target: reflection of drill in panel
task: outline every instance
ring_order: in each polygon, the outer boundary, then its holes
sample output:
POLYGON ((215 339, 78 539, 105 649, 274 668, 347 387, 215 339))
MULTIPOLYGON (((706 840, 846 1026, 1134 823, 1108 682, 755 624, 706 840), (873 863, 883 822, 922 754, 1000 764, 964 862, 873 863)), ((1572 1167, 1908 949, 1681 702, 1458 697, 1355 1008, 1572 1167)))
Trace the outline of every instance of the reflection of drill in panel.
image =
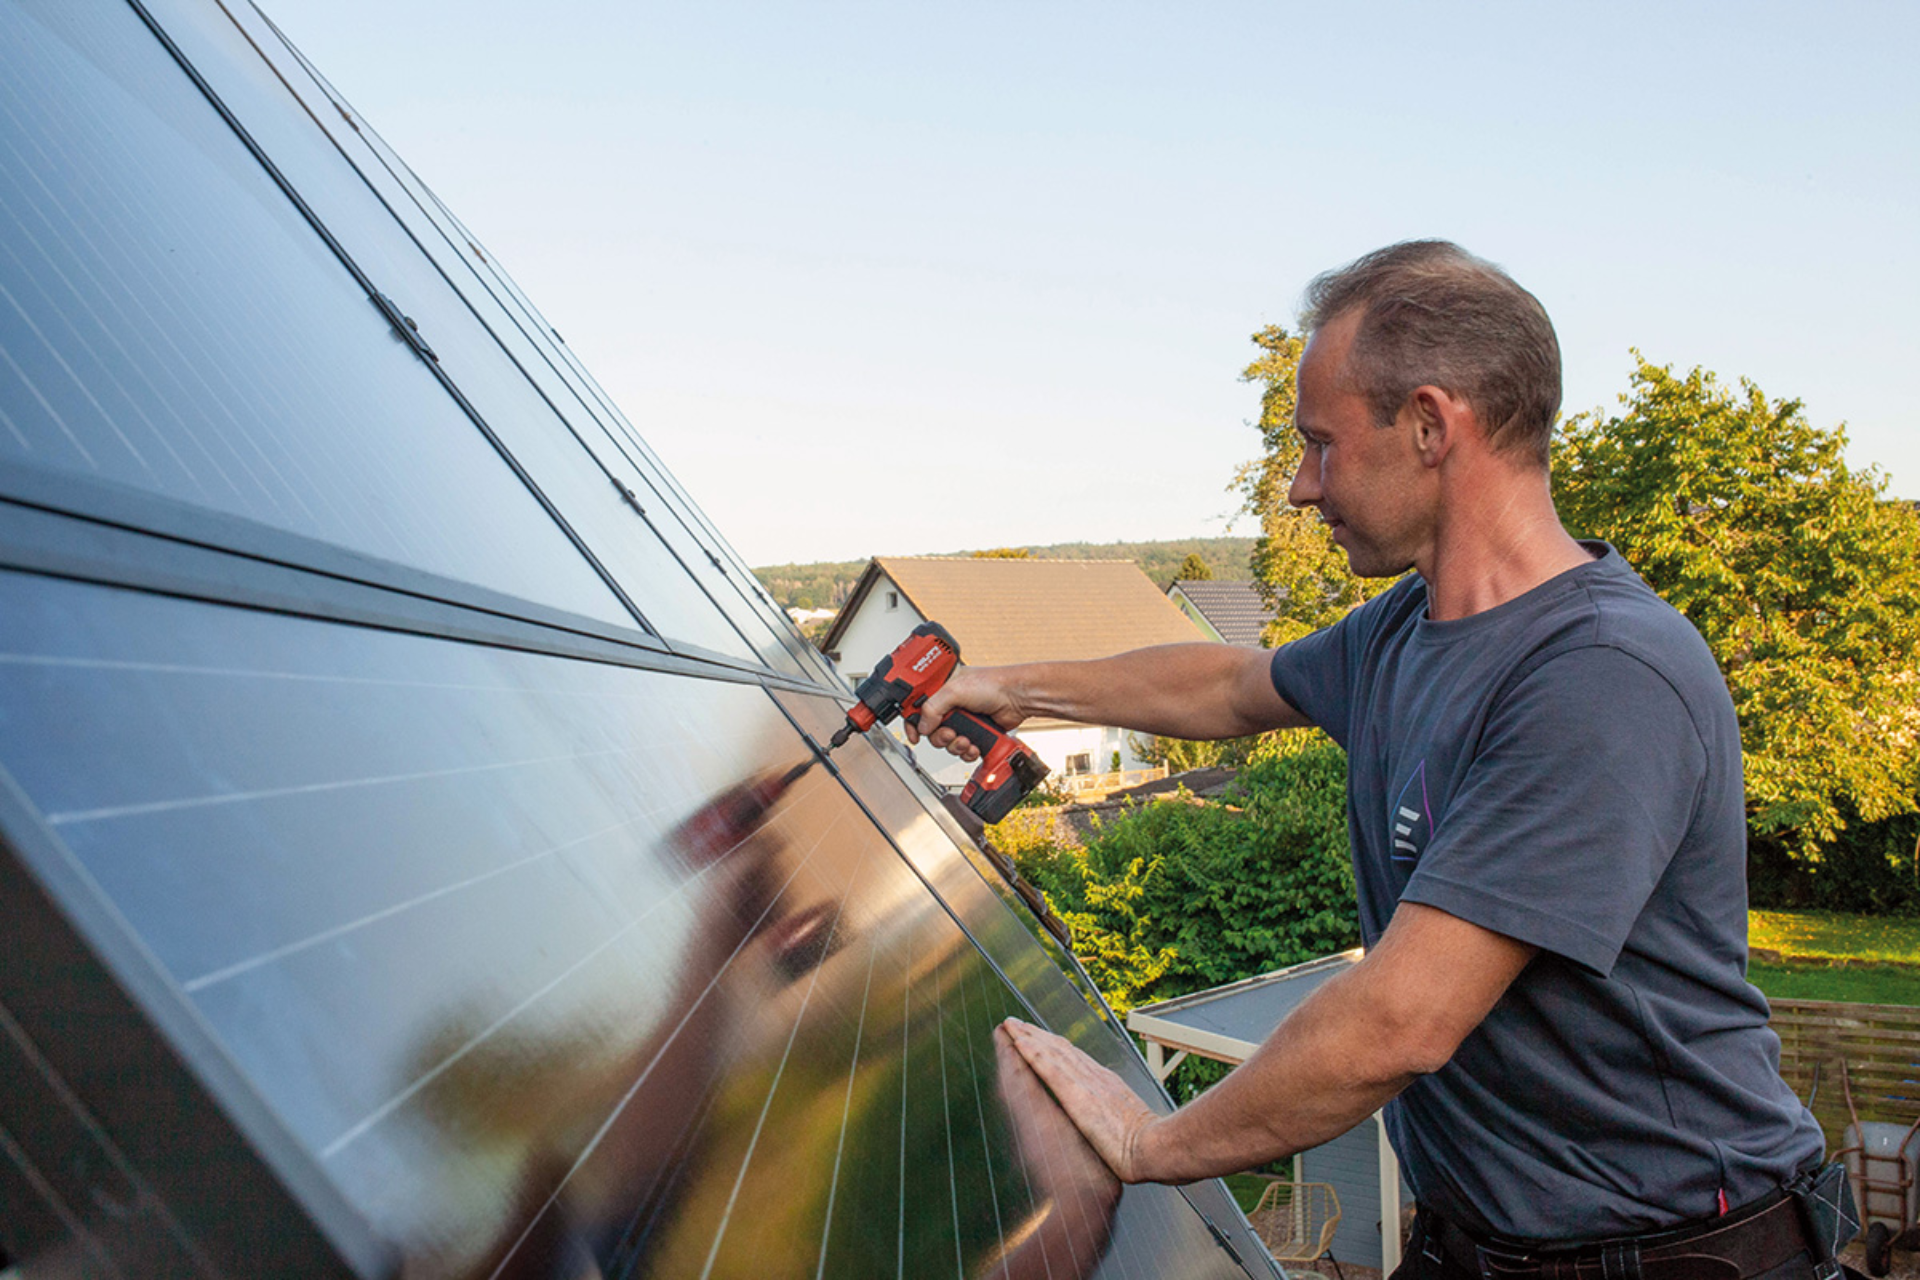
MULTIPOLYGON (((831 737, 828 750, 841 746, 855 733, 889 722, 902 715, 917 727, 924 701, 945 684, 960 661, 959 646, 942 626, 932 621, 921 624, 861 682, 845 724, 831 737)), ((961 802, 984 822, 999 822, 1047 776, 1049 769, 1030 748, 992 723, 956 708, 941 721, 981 750, 981 761, 961 793, 961 802)))

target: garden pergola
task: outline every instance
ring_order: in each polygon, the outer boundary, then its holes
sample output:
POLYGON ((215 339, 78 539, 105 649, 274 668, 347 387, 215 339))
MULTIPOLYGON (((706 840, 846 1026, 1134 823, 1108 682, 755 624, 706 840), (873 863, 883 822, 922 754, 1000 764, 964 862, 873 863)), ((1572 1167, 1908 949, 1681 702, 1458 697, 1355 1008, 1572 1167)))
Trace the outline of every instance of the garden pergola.
MULTIPOLYGON (((1318 986, 1357 963, 1363 953, 1357 948, 1215 988, 1132 1009, 1127 1018, 1127 1027, 1144 1041, 1147 1062, 1155 1077, 1163 1081, 1190 1054, 1234 1065, 1244 1062, 1272 1030, 1318 986)), ((1398 1161, 1388 1141, 1383 1118, 1377 1111, 1372 1118, 1376 1136, 1382 1272, 1391 1272, 1401 1258, 1397 1226, 1401 1208, 1401 1179, 1398 1161)), ((1296 1179, 1301 1176, 1301 1156, 1295 1156, 1296 1179)))

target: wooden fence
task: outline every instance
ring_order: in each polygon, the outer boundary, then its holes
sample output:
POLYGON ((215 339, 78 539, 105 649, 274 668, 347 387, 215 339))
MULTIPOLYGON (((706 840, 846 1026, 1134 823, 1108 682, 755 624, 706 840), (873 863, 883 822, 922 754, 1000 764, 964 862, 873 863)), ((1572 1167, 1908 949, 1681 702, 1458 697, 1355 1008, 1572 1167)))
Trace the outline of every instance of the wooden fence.
POLYGON ((1803 1100, 1813 1095, 1812 1109, 1825 1130, 1830 1151, 1838 1150, 1849 1116, 1841 1072, 1843 1061, 1855 1108, 1861 1120, 1878 1120, 1909 1124, 1920 1118, 1920 1007, 1783 999, 1771 1001, 1771 1025, 1782 1040, 1781 1074, 1803 1100))

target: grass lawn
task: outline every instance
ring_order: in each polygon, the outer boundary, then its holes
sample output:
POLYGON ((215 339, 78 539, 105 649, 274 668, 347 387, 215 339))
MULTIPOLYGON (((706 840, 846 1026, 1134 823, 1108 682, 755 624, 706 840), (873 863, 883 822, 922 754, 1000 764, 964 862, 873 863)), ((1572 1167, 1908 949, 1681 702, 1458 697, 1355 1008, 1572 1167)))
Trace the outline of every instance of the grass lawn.
POLYGON ((1749 980, 1771 999, 1800 999, 1877 1004, 1920 1006, 1920 967, 1897 965, 1834 965, 1823 962, 1801 963, 1772 963, 1756 961, 1749 965, 1749 980))
POLYGON ((1817 912, 1754 911, 1750 915, 1750 945, 1755 951, 1778 953, 1755 958, 1749 966, 1749 978, 1770 998, 1809 999, 1920 1006, 1920 920, 1817 912))
POLYGON ((1251 1212, 1271 1179, 1252 1174, 1243 1173, 1226 1176, 1223 1180, 1239 1205, 1243 1212, 1251 1212))
POLYGON ((1750 911, 1749 932, 1750 947, 1780 952, 1784 958, 1800 959, 1847 960, 1920 964, 1920 919, 1868 916, 1816 911, 1794 912, 1750 911))

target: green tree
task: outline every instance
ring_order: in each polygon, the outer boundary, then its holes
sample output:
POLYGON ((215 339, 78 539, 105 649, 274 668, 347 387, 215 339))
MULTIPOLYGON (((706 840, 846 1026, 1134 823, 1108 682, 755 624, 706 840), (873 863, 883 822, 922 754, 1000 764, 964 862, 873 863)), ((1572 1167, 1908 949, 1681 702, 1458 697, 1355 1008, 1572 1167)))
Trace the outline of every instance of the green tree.
POLYGON ((1241 466, 1232 485, 1243 497, 1243 512, 1259 519, 1261 531, 1250 560, 1256 588, 1277 613, 1262 639, 1274 647, 1330 624, 1387 584, 1383 581, 1372 584, 1351 574, 1344 555, 1313 511, 1291 508, 1285 498, 1301 457, 1301 444, 1294 428, 1297 368, 1306 340, 1272 324, 1251 335, 1260 353, 1243 371, 1242 380, 1262 385, 1260 429, 1263 455, 1241 466))
POLYGON ((1175 573, 1174 580, 1206 581, 1215 578, 1211 567, 1205 559, 1197 553, 1189 553, 1175 573))
POLYGON ((1564 521, 1575 534, 1610 540, 1642 575, 1701 631, 1726 678, 1742 725, 1750 831, 1804 863, 1815 863, 1852 814, 1869 822, 1913 809, 1920 767, 1920 522, 1907 504, 1887 500, 1877 470, 1851 471, 1844 460, 1845 429, 1812 426, 1797 400, 1770 400, 1750 381, 1731 388, 1698 367, 1681 376, 1634 353, 1637 364, 1620 414, 1587 413, 1566 422, 1555 454, 1555 499, 1564 521))
POLYGON ((1149 765, 1165 766, 1171 775, 1194 769, 1214 767, 1240 768, 1245 765, 1268 735, 1258 735, 1218 740, 1187 740, 1164 736, 1147 736, 1129 735, 1129 742, 1134 754, 1149 765))
POLYGON ((1033 557, 1030 549, 1024 548, 1002 547, 972 552, 970 558, 981 559, 1028 559, 1033 557))

